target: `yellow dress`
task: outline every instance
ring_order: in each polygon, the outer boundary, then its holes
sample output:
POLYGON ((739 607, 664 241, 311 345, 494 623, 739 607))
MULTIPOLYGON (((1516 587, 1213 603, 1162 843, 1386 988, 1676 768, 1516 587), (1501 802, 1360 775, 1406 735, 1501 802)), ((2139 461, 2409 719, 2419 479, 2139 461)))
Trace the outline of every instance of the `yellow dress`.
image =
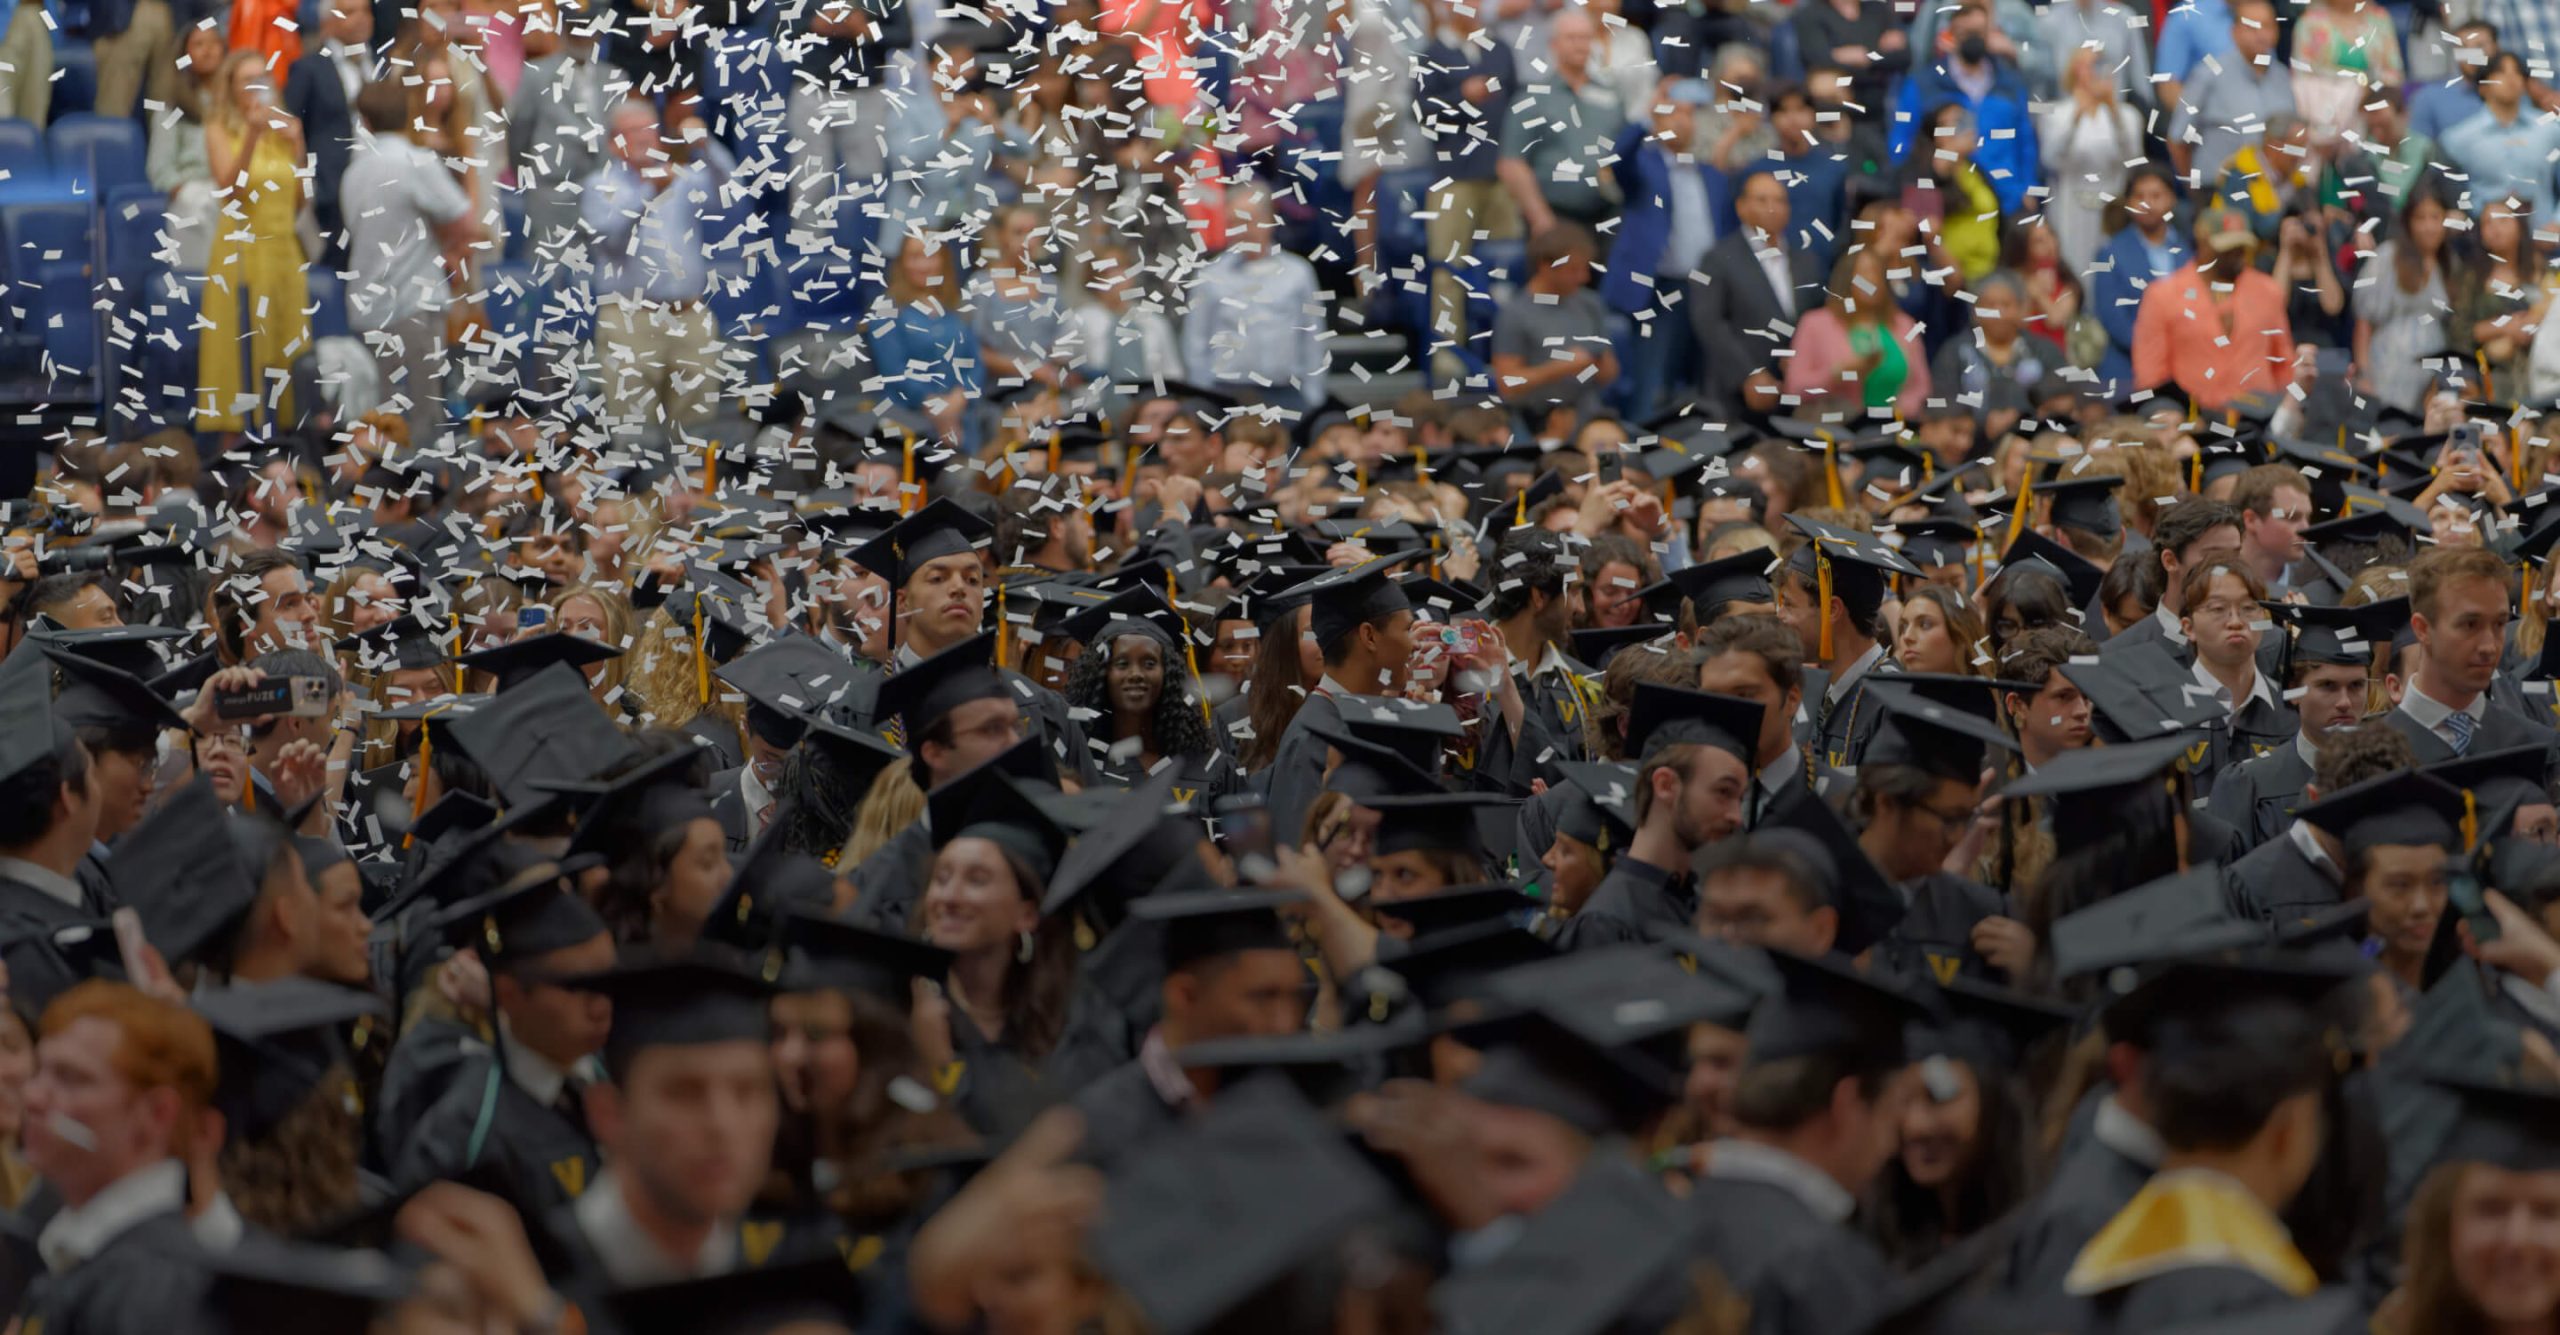
POLYGON ((260 135, 248 165, 246 185, 224 202, 219 230, 211 240, 200 304, 198 430, 239 431, 253 421, 292 421, 291 393, 283 383, 294 360, 311 345, 303 251, 295 229, 302 198, 294 162, 281 134, 260 135))

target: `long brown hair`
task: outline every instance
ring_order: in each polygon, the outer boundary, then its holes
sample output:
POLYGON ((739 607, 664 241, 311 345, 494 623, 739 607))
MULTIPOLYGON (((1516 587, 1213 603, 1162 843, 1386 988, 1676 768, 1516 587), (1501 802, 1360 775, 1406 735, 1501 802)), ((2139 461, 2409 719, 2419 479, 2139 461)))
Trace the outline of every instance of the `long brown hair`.
POLYGON ((2487 1317, 2461 1288, 2451 1262, 2451 1232, 2455 1203, 2472 1163, 2454 1162, 2436 1166, 2422 1182, 2411 1203, 2403 1235, 2404 1282, 2378 1313, 2375 1328, 2399 1335, 2475 1335, 2488 1329, 2487 1317))
POLYGON ((933 1184, 931 1173, 891 1171, 890 1160, 901 1152, 968 1145, 976 1139, 947 1102, 917 1110, 891 1093, 901 1078, 922 1089, 933 1088, 932 1075, 916 1045, 908 1016, 886 1001, 861 991, 839 991, 850 1008, 850 1039, 858 1056, 855 1086, 843 1106, 814 1110, 817 1153, 844 1169, 840 1184, 826 1196, 829 1209, 852 1227, 904 1217, 922 1205, 933 1184))
POLYGON ((1248 773, 1268 766, 1275 760, 1279 743, 1289 724, 1317 683, 1303 679, 1298 612, 1281 616, 1275 624, 1264 624, 1248 688, 1247 711, 1252 733, 1240 763, 1248 773))
POLYGON ((1936 608, 1945 624, 1949 639, 1956 647, 1959 661, 1958 670, 1961 675, 1987 676, 1990 653, 1983 622, 1970 601, 1962 592, 1937 583, 1920 583, 1909 591, 1904 600, 1906 612, 1911 603, 1926 602, 1936 608))
MULTIPOLYGON (((1031 1066, 1046 1060, 1062 1035, 1080 961, 1070 917, 1042 917, 1032 933, 1032 948, 1028 962, 1015 955, 1008 962, 1001 1001, 1005 1046, 1031 1066)), ((1009 848, 997 847, 1021 897, 1036 906, 1045 899, 1045 879, 1009 848)), ((923 936, 928 895, 918 894, 907 928, 912 935, 923 936)))
POLYGON ((255 1138, 234 1138, 225 1143, 218 1157, 221 1182, 244 1220, 281 1237, 306 1235, 315 1227, 350 1214, 362 1203, 358 1148, 364 1138, 361 1120, 349 1107, 353 1076, 342 1067, 332 1069, 288 1115, 255 1138))
POLYGON ((904 307, 929 299, 945 310, 956 309, 959 297, 959 281, 954 250, 947 246, 935 248, 923 237, 910 234, 901 241, 886 278, 886 292, 893 306, 904 307), (907 246, 927 245, 929 254, 938 257, 941 268, 940 283, 931 288, 920 288, 906 279, 904 258, 907 246))

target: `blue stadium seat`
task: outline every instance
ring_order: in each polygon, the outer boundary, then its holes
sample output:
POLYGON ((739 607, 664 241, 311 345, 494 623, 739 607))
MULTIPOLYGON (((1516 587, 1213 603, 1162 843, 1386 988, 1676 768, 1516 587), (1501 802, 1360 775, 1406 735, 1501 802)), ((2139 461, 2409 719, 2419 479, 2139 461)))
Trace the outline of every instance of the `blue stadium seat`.
POLYGON ((97 257, 95 214, 86 203, 27 203, 0 207, 0 241, 5 243, 7 254, 5 269, 13 282, 35 281, 50 265, 69 264, 90 277, 97 257))
POLYGON ((140 126, 132 120, 82 113, 55 118, 47 137, 56 175, 71 181, 74 193, 89 197, 131 183, 146 183, 144 137, 140 126))
POLYGON ((315 303, 310 322, 314 339, 350 336, 350 324, 346 306, 343 280, 338 273, 323 265, 311 265, 306 270, 307 298, 315 303))
POLYGON ((52 188, 52 170, 42 131, 30 122, 13 119, 0 119, 0 202, 46 197, 38 192, 52 188))
POLYGON ((30 314, 41 335, 63 393, 94 393, 99 365, 98 313, 94 304, 93 285, 88 266, 83 262, 63 261, 40 264, 32 277, 40 295, 33 300, 30 314))
POLYGON ((120 190, 101 210, 106 274, 131 282, 159 263, 160 238, 166 223, 165 197, 147 187, 138 194, 130 189, 120 190))
POLYGON ((57 32, 55 39, 55 60, 57 71, 51 94, 50 114, 57 119, 72 114, 88 113, 94 109, 97 84, 97 70, 94 52, 88 42, 67 38, 57 32))

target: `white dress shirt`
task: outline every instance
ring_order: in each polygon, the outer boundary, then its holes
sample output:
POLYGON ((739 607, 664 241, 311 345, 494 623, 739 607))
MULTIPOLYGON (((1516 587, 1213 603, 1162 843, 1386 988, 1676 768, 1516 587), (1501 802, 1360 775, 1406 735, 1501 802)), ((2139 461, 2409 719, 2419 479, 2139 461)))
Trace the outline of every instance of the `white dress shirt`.
POLYGON ((2251 688, 2246 698, 2234 703, 2230 689, 2210 673, 2200 656, 2191 669, 2194 679, 2218 702, 2226 717, 2235 718, 2250 702, 2263 701, 2271 707, 2277 703, 2267 678, 2251 665, 2251 688))
POLYGON ((501 1015, 502 1047, 505 1067, 510 1078, 528 1097, 547 1107, 555 1105, 571 1080, 571 1074, 515 1039, 501 1015))
POLYGON ((85 907, 86 897, 77 881, 35 863, 14 857, 0 856, 0 878, 20 882, 66 905, 76 908, 85 907))
POLYGON ((1779 1187, 1797 1198, 1816 1216, 1832 1224, 1844 1224, 1855 1210, 1855 1198, 1828 1174, 1784 1150, 1756 1142, 1727 1138, 1714 1141, 1707 1165, 1708 1178, 1757 1182, 1779 1187))
POLYGON ((1881 641, 1871 647, 1826 686, 1826 700, 1835 707, 1844 698, 1852 687, 1884 657, 1885 647, 1881 641))
MULTIPOLYGON (((2445 721, 2456 711, 2453 707, 2430 697, 2412 681, 2404 691, 2399 707, 2405 713, 2450 746, 2456 745, 2456 741, 2445 721)), ((2468 714, 2476 725, 2484 719, 2488 703, 2485 692, 2475 696, 2461 711, 2468 714)))
POLYGON ((332 40, 323 44, 321 52, 337 72, 350 108, 369 77, 370 65, 368 54, 360 48, 351 48, 332 40))
POLYGON ((1788 252, 1781 246, 1774 244, 1764 246, 1757 243, 1768 239, 1765 234, 1754 234, 1752 251, 1776 295, 1780 308, 1791 319, 1797 315, 1796 297, 1792 285, 1792 273, 1788 252))
POLYGON ((37 1235, 37 1250, 49 1271, 62 1274, 92 1259, 126 1231, 156 1215, 183 1210, 186 1198, 187 1176, 185 1165, 175 1160, 165 1160, 135 1171, 104 1188, 82 1206, 62 1208, 37 1235))
POLYGON ((2169 641, 2174 644, 2184 646, 2188 641, 2181 625, 2181 617, 2164 606, 2155 608, 2154 619, 2161 624, 2169 641))
POLYGON ((2297 755, 2306 766, 2316 770, 2319 756, 2318 747, 2310 741, 2307 728, 2296 732, 2294 744, 2297 755))
POLYGON ((750 762, 740 767, 740 792, 745 812, 745 828, 751 832, 759 830, 764 813, 774 805, 776 797, 757 775, 754 763, 750 762))
POLYGON ((737 1268, 739 1249, 734 1220, 716 1222, 695 1257, 670 1258, 629 1213, 619 1181, 608 1167, 572 1205, 574 1220, 610 1277, 625 1288, 660 1284, 729 1273, 737 1268))
POLYGON ((2125 1110, 2111 1095, 2099 1104, 2092 1123, 2092 1135, 2097 1141, 2133 1162, 2147 1168, 2156 1168, 2166 1156, 2166 1145, 2155 1129, 2125 1110))

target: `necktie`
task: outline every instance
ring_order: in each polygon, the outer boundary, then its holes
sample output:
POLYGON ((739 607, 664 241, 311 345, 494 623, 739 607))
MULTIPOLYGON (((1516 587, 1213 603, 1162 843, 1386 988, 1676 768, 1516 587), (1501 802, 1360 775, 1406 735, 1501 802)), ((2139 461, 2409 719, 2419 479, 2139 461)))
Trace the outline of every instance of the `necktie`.
POLYGON ((560 1092, 553 1101, 552 1107, 578 1131, 581 1136, 592 1138, 584 1108, 581 1088, 574 1079, 564 1083, 560 1092))
POLYGON ((2445 721, 2445 728, 2451 736, 2451 747, 2456 756, 2466 755, 2473 738, 2477 724, 2475 719, 2465 711, 2457 711, 2448 715, 2445 721))

